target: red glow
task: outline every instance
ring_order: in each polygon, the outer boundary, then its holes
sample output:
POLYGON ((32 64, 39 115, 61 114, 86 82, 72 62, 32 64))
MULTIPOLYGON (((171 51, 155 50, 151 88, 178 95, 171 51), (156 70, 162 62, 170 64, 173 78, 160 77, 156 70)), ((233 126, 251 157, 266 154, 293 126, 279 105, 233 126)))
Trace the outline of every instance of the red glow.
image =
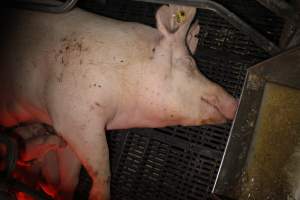
POLYGON ((22 192, 17 192, 16 195, 17 199, 20 200, 33 200, 35 199, 30 196, 22 192))
MULTIPOLYGON (((52 188, 47 186, 42 186, 43 191, 54 199, 55 199, 56 193, 57 193, 55 189, 56 188, 52 188)), ((29 195, 28 195, 25 193, 21 192, 17 192, 16 194, 17 200, 35 200, 34 198, 29 195)))
POLYGON ((57 194, 57 189, 54 187, 48 184, 43 184, 41 183, 39 184, 43 191, 50 196, 55 199, 55 197, 57 194))
MULTIPOLYGON (((46 181, 42 175, 41 176, 42 165, 40 160, 38 159, 30 161, 23 161, 21 156, 20 156, 18 161, 17 162, 16 167, 12 174, 12 177, 24 184, 30 188, 34 190, 43 191, 54 199, 58 199, 58 188, 53 186, 52 184, 43 183, 46 181)), ((25 193, 16 191, 15 193, 17 200, 36 200, 36 199, 25 193)), ((7 150, 5 149, 0 145, 0 158, 2 157, 1 153, 5 155, 7 150)), ((10 123, 9 117, 7 118, 6 119, 4 115, 4 119, 0 118, 0 120, 5 120, 5 122, 10 123)), ((18 136, 12 136, 15 137, 16 141, 22 140, 23 139, 18 136)), ((6 166, 1 166, 2 163, 0 163, 0 170, 1 172, 1 167, 3 168, 6 166)), ((19 149, 23 150, 23 147, 19 149)))
MULTIPOLYGON (((41 180, 40 182, 39 177, 35 176, 32 174, 28 173, 27 169, 31 168, 29 167, 31 166, 21 165, 17 165, 17 170, 14 171, 13 176, 14 178, 30 187, 30 188, 44 191, 45 193, 54 199, 57 199, 57 188, 49 184, 41 183, 41 180)), ((17 200, 34 200, 36 199, 30 196, 22 192, 17 192, 16 194, 17 200)))

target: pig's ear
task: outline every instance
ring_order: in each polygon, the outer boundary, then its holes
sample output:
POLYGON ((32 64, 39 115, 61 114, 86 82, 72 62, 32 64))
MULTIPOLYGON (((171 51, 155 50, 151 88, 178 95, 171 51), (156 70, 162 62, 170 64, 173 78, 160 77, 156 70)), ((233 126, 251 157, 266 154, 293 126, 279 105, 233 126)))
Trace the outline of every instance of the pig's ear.
POLYGON ((191 53, 194 54, 196 50, 199 38, 198 39, 198 35, 200 30, 200 24, 199 26, 198 21, 197 19, 195 23, 194 21, 194 23, 191 27, 187 35, 186 42, 188 46, 191 53))
POLYGON ((184 40, 186 36, 191 23, 194 17, 196 12, 196 8, 192 7, 183 6, 171 5, 168 6, 164 5, 164 6, 160 7, 156 14, 157 27, 160 32, 161 32, 163 36, 168 37, 173 36, 171 35, 176 35, 176 37, 182 37, 184 40))

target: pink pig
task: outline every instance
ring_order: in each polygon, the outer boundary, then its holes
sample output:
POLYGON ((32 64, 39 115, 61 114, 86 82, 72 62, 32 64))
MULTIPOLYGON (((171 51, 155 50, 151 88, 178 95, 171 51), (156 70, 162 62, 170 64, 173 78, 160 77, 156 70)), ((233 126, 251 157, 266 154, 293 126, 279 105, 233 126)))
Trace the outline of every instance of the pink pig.
POLYGON ((160 7, 156 14, 157 29, 140 24, 118 21, 86 12, 77 8, 65 14, 51 14, 21 10, 10 10, 5 18, 8 23, 2 34, 1 58, 0 113, 0 125, 11 126, 20 122, 35 121, 46 123, 54 127, 58 134, 63 138, 93 179, 93 184, 90 195, 90 200, 105 200, 110 198, 110 173, 108 149, 105 134, 105 130, 130 128, 135 127, 162 127, 170 125, 197 125, 222 123, 233 118, 237 107, 237 101, 220 87, 206 78, 197 70, 195 62, 190 53, 194 53, 197 45, 197 39, 195 35, 200 31, 197 23, 191 24, 196 12, 196 8, 172 5, 160 7))

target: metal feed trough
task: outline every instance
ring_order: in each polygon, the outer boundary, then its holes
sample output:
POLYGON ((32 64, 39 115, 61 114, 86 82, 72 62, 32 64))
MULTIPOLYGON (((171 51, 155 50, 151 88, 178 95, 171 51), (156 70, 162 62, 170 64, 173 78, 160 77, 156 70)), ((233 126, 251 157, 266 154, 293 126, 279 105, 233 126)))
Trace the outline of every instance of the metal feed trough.
POLYGON ((300 48, 298 47, 257 65, 249 69, 243 90, 238 112, 230 134, 229 139, 221 166, 214 189, 214 193, 234 199, 287 199, 292 195, 289 188, 287 172, 288 168, 287 164, 296 147, 299 143, 300 123, 300 48))

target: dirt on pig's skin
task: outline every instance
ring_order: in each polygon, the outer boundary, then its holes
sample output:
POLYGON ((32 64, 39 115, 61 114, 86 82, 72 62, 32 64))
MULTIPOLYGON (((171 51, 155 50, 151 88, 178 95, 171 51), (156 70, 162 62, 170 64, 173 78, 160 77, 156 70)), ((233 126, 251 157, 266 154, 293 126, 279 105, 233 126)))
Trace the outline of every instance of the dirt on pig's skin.
POLYGON ((64 68, 68 67, 70 64, 74 64, 73 61, 76 60, 76 62, 79 62, 79 65, 83 65, 83 59, 81 55, 83 53, 88 53, 88 47, 83 47, 84 42, 84 37, 80 36, 75 36, 77 35, 73 33, 61 39, 61 45, 59 48, 59 50, 55 50, 55 58, 56 62, 58 62, 63 66, 60 73, 59 72, 59 76, 57 76, 57 80, 58 82, 62 82, 63 81, 64 73, 65 72, 64 68))

